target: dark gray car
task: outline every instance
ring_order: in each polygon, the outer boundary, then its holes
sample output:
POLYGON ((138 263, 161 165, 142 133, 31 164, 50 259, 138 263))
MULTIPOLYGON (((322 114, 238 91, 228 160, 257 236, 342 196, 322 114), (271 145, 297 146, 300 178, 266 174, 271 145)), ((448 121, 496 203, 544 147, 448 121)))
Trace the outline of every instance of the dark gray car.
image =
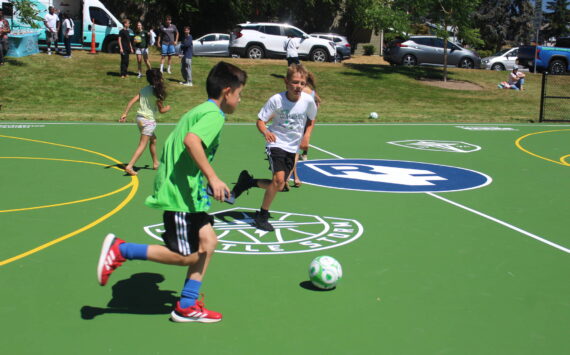
MULTIPOLYGON (((392 64, 411 66, 423 64, 432 65, 444 65, 444 43, 443 39, 432 36, 412 36, 407 40, 393 40, 384 52, 384 59, 392 64)), ((481 59, 477 54, 470 50, 463 48, 455 43, 448 41, 447 45, 448 51, 448 65, 471 69, 481 67, 481 59)))

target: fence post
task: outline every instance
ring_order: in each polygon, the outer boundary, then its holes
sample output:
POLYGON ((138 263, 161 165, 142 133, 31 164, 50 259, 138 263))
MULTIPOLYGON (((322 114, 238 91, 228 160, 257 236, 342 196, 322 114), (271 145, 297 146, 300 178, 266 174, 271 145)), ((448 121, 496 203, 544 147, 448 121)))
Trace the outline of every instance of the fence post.
POLYGON ((541 96, 540 105, 539 122, 543 122, 544 106, 545 89, 546 85, 546 78, 548 74, 548 72, 544 71, 542 77, 542 81, 541 96))

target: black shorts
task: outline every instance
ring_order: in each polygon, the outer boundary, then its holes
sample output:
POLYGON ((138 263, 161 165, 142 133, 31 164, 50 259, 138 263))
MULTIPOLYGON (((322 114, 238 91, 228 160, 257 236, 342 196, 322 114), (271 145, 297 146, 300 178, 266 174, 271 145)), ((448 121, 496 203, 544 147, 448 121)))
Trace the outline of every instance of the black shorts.
POLYGON ((266 153, 268 157, 269 165, 269 169, 274 173, 281 171, 285 171, 285 178, 287 178, 294 167, 296 154, 288 152, 280 148, 273 147, 271 148, 266 148, 266 153))
POLYGON ((208 224, 214 225, 214 220, 212 216, 204 212, 193 213, 183 212, 164 211, 163 216, 165 231, 162 235, 163 241, 170 250, 185 256, 197 251, 199 246, 199 230, 204 226, 208 224))

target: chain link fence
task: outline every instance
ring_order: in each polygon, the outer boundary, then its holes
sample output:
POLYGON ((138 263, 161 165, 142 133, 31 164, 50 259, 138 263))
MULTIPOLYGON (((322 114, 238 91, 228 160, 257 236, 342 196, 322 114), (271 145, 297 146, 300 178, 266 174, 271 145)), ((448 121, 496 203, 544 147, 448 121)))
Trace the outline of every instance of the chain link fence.
POLYGON ((550 121, 559 122, 570 122, 570 74, 562 75, 554 75, 544 72, 542 78, 541 102, 540 111, 540 122, 546 122, 550 121))

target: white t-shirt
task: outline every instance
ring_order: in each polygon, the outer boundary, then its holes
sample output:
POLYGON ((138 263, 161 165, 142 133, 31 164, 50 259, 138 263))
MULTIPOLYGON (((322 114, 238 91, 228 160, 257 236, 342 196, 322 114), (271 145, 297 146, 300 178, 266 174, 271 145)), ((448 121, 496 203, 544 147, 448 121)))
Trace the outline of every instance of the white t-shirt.
POLYGON ((68 35, 73 37, 74 33, 74 24, 72 20, 70 19, 65 19, 63 22, 62 27, 62 31, 65 36, 68 27, 69 29, 68 35))
POLYGON ((56 32, 57 30, 57 22, 59 22, 59 16, 54 13, 53 15, 48 13, 45 17, 44 20, 47 24, 47 27, 53 31, 51 32, 56 32))
POLYGON ((285 43, 286 52, 286 56, 289 58, 292 57, 290 58, 298 57, 298 49, 300 45, 300 38, 296 37, 291 37, 293 38, 288 38, 285 43))
POLYGON ((150 30, 149 33, 150 38, 149 45, 151 46, 155 44, 156 40, 156 35, 154 31, 152 30, 150 30))
POLYGON ((317 108, 314 99, 308 94, 303 91, 298 101, 294 102, 287 99, 285 91, 274 95, 269 99, 259 113, 258 118, 267 123, 271 118, 272 123, 267 129, 276 136, 276 141, 266 144, 267 147, 277 147, 291 153, 296 153, 303 137, 305 127, 307 119, 314 120, 317 113, 317 108))
POLYGON ((516 73, 511 72, 510 74, 509 72, 508 83, 510 86, 514 85, 518 82, 519 78, 516 73))

